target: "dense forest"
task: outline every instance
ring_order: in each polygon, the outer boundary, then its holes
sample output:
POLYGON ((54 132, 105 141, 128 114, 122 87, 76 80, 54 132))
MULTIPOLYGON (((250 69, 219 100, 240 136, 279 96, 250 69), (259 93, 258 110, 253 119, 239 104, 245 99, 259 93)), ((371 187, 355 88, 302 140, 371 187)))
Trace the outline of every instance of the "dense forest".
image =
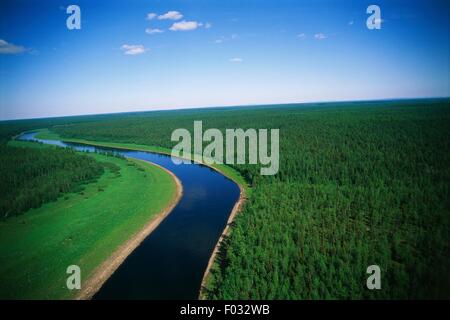
POLYGON ((12 147, 0 143, 0 178, 2 182, 0 186, 0 191, 2 195, 0 199, 0 213, 2 219, 12 216, 21 214, 31 208, 36 208, 47 202, 55 200, 62 194, 79 190, 83 184, 98 178, 104 172, 103 165, 92 158, 78 153, 70 149, 58 148, 32 148, 12 147))
POLYGON ((280 169, 276 176, 261 176, 257 165, 234 165, 253 188, 242 212, 238 216, 217 260, 206 294, 209 299, 327 299, 450 298, 450 100, 412 100, 407 101, 312 104, 166 111, 94 117, 84 121, 61 123, 50 129, 65 137, 154 145, 171 148, 175 145, 169 138, 175 128, 193 129, 193 120, 202 120, 204 128, 256 128, 280 128, 280 169), (381 267, 382 290, 366 289, 367 267, 374 264, 381 267))
POLYGON ((223 248, 207 294, 210 299, 246 299, 365 298, 450 298, 450 104, 448 100, 383 102, 294 105, 157 112, 54 128, 60 135, 103 141, 125 142, 173 147, 169 137, 175 128, 192 129, 194 120, 203 120, 204 128, 280 128, 280 172, 275 176, 260 176, 258 166, 250 165, 235 166, 248 181, 253 190, 242 213, 236 219, 232 231, 223 248), (371 291, 366 288, 367 266, 378 264, 382 271, 382 290, 371 291))

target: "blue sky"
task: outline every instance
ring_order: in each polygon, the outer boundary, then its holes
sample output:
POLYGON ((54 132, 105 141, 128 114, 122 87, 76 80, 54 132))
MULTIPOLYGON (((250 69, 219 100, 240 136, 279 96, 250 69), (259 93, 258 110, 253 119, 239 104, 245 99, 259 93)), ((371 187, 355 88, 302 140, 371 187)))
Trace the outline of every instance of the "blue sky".
POLYGON ((9 119, 192 107, 302 102, 450 96, 449 72, 450 6, 448 1, 353 1, 225 0, 101 1, 97 0, 77 1, 5 1, 0 2, 0 120, 9 119), (81 9, 81 30, 68 30, 66 26, 66 6, 77 3, 81 9), (382 29, 368 30, 366 9, 371 3, 381 7, 382 29))

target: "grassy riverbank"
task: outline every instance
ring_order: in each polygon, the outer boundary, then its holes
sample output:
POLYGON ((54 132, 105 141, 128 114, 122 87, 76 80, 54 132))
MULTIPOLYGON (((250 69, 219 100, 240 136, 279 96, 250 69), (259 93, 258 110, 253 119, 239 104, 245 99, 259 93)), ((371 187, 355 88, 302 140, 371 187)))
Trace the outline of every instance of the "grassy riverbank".
MULTIPOLYGON (((95 182, 86 185, 83 191, 65 194, 56 201, 45 204, 39 208, 30 210, 18 217, 12 217, 0 222, 0 297, 4 299, 12 298, 27 299, 66 299, 75 297, 79 291, 69 291, 66 287, 66 268, 73 264, 80 266, 81 270, 82 282, 88 279, 97 266, 103 262, 121 245, 136 234, 147 223, 173 201, 176 190, 175 182, 169 174, 161 169, 144 162, 135 160, 127 160, 96 154, 90 154, 96 161, 112 163, 120 168, 120 172, 114 172, 106 166, 105 173, 95 182)), ((12 141, 9 145, 31 148, 53 148, 32 142, 12 141)))
MULTIPOLYGON (((83 139, 73 138, 64 138, 56 133, 52 132, 47 129, 40 129, 35 137, 39 139, 48 140, 62 140, 67 142, 71 142, 96 146, 108 147, 120 149, 126 149, 140 151, 145 151, 171 155, 171 149, 157 146, 152 146, 139 144, 129 143, 119 143, 104 141, 95 141, 83 139)), ((252 192, 247 183, 244 179, 237 171, 230 167, 226 165, 222 164, 214 164, 210 166, 212 167, 220 172, 241 186, 246 193, 252 192)))

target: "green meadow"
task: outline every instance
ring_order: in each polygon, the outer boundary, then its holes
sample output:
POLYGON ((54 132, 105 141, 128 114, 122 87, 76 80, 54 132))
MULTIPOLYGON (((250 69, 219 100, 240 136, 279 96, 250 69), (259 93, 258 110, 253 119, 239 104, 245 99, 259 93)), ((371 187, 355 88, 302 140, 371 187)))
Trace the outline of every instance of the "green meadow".
MULTIPOLYGON (((61 140, 63 141, 90 145, 121 149, 127 149, 131 150, 152 152, 170 155, 172 150, 170 148, 164 147, 140 144, 132 143, 116 143, 116 142, 81 139, 77 138, 63 138, 58 134, 47 129, 39 129, 35 137, 39 139, 48 140, 61 140)), ((249 188, 247 183, 240 173, 228 165, 215 163, 210 166, 234 181, 242 187, 247 194, 251 192, 251 188, 249 188)), ((185 155, 189 158, 194 156, 185 155)))
MULTIPOLYGON (((81 191, 63 194, 55 201, 46 203, 40 207, 0 221, 0 299, 69 299, 74 297, 78 292, 68 290, 66 286, 66 270, 69 265, 80 265, 82 281, 86 280, 97 266, 110 256, 112 252, 137 232, 158 213, 162 211, 173 199, 176 189, 175 183, 169 174, 157 167, 141 161, 124 159, 98 154, 88 155, 106 166, 104 172, 96 181, 83 185, 81 191)), ((55 148, 33 142, 11 141, 9 146, 32 148, 55 148)))

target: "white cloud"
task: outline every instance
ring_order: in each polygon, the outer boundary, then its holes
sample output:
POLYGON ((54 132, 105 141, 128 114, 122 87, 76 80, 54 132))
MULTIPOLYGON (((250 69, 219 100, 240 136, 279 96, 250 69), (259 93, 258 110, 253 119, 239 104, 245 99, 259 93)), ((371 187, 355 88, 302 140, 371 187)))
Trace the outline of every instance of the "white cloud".
POLYGON ((208 22, 204 24, 206 25, 204 26, 206 30, 207 29, 208 29, 212 27, 212 24, 208 22))
POLYGON ((156 34, 163 33, 164 31, 158 28, 152 29, 153 28, 148 28, 144 31, 148 34, 156 34))
POLYGON ((314 36, 315 39, 322 40, 327 38, 327 36, 323 33, 316 33, 314 36))
POLYGON ((157 14, 155 13, 148 13, 147 16, 147 20, 152 20, 157 17, 157 14))
POLYGON ((214 43, 218 44, 230 41, 237 40, 239 37, 239 35, 235 34, 233 34, 229 36, 222 36, 214 41, 214 43))
POLYGON ((188 21, 182 20, 184 21, 174 23, 169 29, 169 30, 174 31, 188 31, 197 29, 197 28, 202 26, 202 23, 199 23, 195 21, 188 21))
POLYGON ((231 59, 228 61, 235 63, 239 63, 243 62, 243 59, 241 58, 236 57, 231 59))
POLYGON ((142 45, 133 45, 124 44, 121 48, 124 52, 124 54, 129 55, 138 55, 144 53, 145 51, 149 51, 142 45))
POLYGON ((16 54, 24 52, 26 50, 24 47, 15 45, 4 40, 0 39, 0 54, 16 54))
POLYGON ((350 26, 352 26, 354 23, 354 21, 349 21, 348 24, 350 26))
POLYGON ((306 34, 305 33, 301 33, 297 35, 300 39, 305 39, 306 38, 306 34))
POLYGON ((183 16, 180 12, 176 11, 169 11, 166 13, 158 16, 159 21, 160 20, 178 20, 182 18, 183 18, 183 16))

